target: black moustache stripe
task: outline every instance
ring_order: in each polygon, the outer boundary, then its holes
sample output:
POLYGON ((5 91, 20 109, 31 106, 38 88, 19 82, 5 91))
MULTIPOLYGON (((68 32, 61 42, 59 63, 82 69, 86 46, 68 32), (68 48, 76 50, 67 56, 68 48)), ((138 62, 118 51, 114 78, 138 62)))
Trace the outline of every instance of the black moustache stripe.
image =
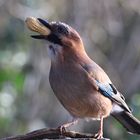
POLYGON ((53 43, 57 44, 62 45, 61 39, 59 38, 57 38, 59 37, 54 34, 50 34, 50 35, 46 37, 47 40, 53 43))

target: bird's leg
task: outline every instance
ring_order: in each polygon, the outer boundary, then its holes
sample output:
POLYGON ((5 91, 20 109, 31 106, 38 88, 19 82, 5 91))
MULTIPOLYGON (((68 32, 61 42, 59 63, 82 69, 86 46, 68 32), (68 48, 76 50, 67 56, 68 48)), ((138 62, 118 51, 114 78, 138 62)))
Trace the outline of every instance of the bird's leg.
POLYGON ((100 127, 98 133, 96 135, 97 139, 102 139, 103 137, 103 116, 101 116, 100 119, 100 127))
POLYGON ((72 125, 76 124, 78 121, 78 119, 73 118, 72 121, 66 123, 58 127, 58 130, 59 128, 61 133, 62 133, 66 132, 66 128, 71 126, 72 125))

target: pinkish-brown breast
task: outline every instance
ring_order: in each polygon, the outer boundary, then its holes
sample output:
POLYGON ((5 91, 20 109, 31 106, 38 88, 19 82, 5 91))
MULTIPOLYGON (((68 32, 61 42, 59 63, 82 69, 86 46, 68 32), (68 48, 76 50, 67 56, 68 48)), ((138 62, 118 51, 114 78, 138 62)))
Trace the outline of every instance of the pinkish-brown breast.
MULTIPOLYGON (((112 110, 112 102, 107 98, 97 91, 93 85, 92 81, 89 79, 89 75, 82 69, 81 65, 74 63, 70 62, 72 63, 68 63, 60 65, 53 65, 51 66, 50 75, 50 83, 53 90, 56 96, 63 105, 73 116, 81 118, 89 117, 94 118, 100 118, 100 116, 104 116, 105 117, 109 115, 111 110, 112 110)), ((106 74, 103 72, 102 69, 95 65, 96 68, 93 69, 93 78, 98 78, 99 74, 97 71, 99 70, 102 75, 102 72, 104 76, 100 75, 99 81, 103 82, 107 80, 110 81, 106 74)))

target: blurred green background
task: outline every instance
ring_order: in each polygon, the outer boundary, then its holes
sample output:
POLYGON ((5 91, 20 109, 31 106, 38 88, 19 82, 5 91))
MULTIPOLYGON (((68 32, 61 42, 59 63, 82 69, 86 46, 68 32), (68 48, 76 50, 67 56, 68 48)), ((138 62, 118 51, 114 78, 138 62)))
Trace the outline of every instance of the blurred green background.
MULTIPOLYGON (((48 79, 50 63, 44 41, 35 40, 30 37, 31 33, 25 25, 25 21, 26 17, 31 16, 47 19, 50 21, 63 21, 70 25, 78 31, 82 37, 86 48, 86 50, 90 57, 103 67, 119 90, 123 93, 129 106, 133 109, 133 114, 140 119, 140 1, 138 0, 92 0, 0 0, 0 138, 13 135, 21 134, 44 127, 49 128, 56 127, 71 119, 70 115, 68 113, 59 103, 51 90, 48 79)), ((105 120, 104 132, 105 131, 104 136, 112 139, 113 140, 139 140, 139 136, 133 136, 127 133, 124 129, 116 120, 110 117, 105 120)), ((87 122, 81 119, 79 124, 70 128, 73 130, 84 132, 93 133, 97 132, 100 123, 93 121, 87 122)))

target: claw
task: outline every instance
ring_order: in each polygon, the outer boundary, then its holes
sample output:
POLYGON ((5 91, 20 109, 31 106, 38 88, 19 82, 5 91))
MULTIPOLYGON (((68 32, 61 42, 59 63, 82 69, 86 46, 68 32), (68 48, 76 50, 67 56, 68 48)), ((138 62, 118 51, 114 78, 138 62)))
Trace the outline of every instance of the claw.
POLYGON ((103 133, 99 132, 96 134, 95 133, 95 138, 98 140, 103 139, 103 133))
POLYGON ((66 128, 70 127, 72 125, 76 124, 78 121, 78 119, 72 119, 72 121, 64 124, 58 127, 58 131, 59 129, 62 136, 64 133, 66 133, 66 128))
POLYGON ((63 126, 59 126, 58 129, 59 130, 61 135, 64 135, 62 134, 66 133, 66 128, 62 125, 63 126))

